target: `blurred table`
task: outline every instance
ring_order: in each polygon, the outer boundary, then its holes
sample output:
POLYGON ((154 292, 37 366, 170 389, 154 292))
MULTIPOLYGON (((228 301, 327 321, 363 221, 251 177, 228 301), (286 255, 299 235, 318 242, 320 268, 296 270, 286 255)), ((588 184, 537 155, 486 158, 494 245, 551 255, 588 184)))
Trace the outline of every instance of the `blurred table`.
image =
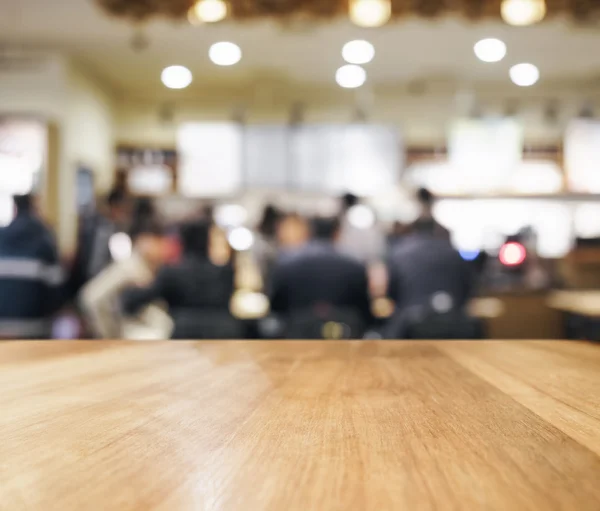
POLYGON ((0 343, 0 481, 0 510, 240 510, 414 510, 449 509, 598 511, 600 502, 600 349, 595 345, 576 342, 167 342, 145 343, 96 342, 0 343))
POLYGON ((551 293, 548 299, 549 307, 569 313, 594 318, 600 318, 600 291, 592 291, 584 290, 582 291, 558 291, 551 293))

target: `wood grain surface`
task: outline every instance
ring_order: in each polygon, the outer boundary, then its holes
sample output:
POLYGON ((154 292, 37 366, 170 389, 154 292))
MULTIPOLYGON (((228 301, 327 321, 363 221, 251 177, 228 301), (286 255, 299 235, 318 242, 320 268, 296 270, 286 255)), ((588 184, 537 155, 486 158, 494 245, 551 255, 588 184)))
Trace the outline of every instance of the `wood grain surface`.
POLYGON ((80 511, 85 510, 302 510, 537 510, 600 511, 600 346, 574 342, 360 342, 217 342, 113 343, 103 342, 1 343, 0 353, 0 510, 80 511))

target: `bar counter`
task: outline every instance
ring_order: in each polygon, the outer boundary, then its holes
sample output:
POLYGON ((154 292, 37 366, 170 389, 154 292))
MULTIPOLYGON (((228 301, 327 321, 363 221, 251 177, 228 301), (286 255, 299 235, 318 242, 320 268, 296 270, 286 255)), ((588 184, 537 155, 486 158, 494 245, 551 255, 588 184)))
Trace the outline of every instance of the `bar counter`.
POLYGON ((432 342, 228 342, 5 342, 0 345, 0 510, 84 511, 293 510, 539 510, 598 511, 600 507, 600 346, 577 342, 542 341, 432 342))

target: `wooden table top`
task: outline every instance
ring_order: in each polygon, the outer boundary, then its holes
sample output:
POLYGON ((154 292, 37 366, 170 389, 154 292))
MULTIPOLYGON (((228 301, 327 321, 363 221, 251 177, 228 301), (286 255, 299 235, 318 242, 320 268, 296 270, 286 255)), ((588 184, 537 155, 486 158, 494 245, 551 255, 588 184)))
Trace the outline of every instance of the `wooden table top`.
POLYGON ((194 342, 120 343, 99 342, 1 343, 0 355, 0 510, 84 511, 159 510, 418 510, 535 510, 598 511, 600 507, 600 346, 576 342, 194 342))

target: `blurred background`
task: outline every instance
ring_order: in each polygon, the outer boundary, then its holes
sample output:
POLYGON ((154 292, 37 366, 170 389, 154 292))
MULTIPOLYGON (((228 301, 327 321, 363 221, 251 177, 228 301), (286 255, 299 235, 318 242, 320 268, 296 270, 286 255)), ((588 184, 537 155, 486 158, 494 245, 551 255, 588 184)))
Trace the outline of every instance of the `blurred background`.
POLYGON ((0 335, 5 338, 28 337, 154 338, 191 337, 377 337, 599 338, 600 301, 600 52, 600 8, 594 1, 490 0, 453 2, 382 0, 261 1, 255 0, 107 0, 68 2, 0 0, 0 273, 0 293, 25 298, 0 304, 0 335), (53 239, 44 245, 54 256, 41 256, 30 240, 47 236, 25 226, 15 235, 17 219, 23 215, 42 219, 53 239), (358 312, 365 285, 373 316, 358 312), (126 264, 138 254, 146 265, 139 275, 126 264), (206 316, 204 324, 184 328, 197 313, 206 316), (48 271, 61 267, 61 279, 48 279, 48 271), (35 272, 16 263, 36 260, 35 272), (214 311, 225 316, 213 326, 209 320, 214 311), (423 333, 415 325, 439 325, 423 333), (367 273, 364 286, 353 273, 367 273), (358 313, 362 324, 351 324, 358 313))

